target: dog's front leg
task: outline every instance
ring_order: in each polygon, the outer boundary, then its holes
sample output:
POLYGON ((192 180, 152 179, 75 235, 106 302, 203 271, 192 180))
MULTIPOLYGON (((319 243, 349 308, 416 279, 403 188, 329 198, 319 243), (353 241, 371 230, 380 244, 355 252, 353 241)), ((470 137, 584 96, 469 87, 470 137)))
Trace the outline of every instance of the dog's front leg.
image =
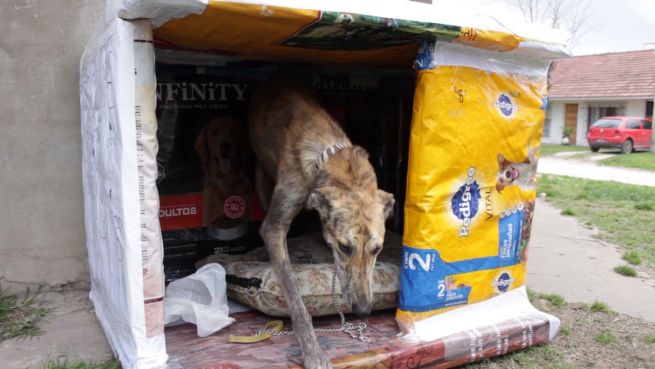
POLYGON ((273 180, 270 176, 265 170, 259 161, 256 166, 255 173, 255 185, 256 191, 262 207, 267 214, 269 209, 272 193, 274 189, 274 185, 273 180))
POLYGON ((294 331, 302 351, 305 369, 331 369, 332 365, 318 343, 313 327, 311 318, 299 294, 289 258, 286 242, 286 236, 292 220, 303 207, 306 200, 307 194, 303 186, 292 183, 278 183, 273 193, 269 211, 262 225, 260 232, 264 241, 276 274, 282 286, 290 312, 294 331))

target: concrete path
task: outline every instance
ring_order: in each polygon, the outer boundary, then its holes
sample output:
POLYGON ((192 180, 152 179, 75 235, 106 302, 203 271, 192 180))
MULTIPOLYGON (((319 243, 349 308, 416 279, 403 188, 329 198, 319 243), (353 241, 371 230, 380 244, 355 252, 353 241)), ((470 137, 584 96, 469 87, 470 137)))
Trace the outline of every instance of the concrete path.
POLYGON ((574 218, 560 215, 560 211, 540 198, 536 206, 529 252, 527 285, 536 291, 544 293, 556 293, 563 296, 569 302, 579 302, 592 303, 596 300, 603 301, 616 311, 655 322, 655 275, 651 275, 643 268, 637 268, 639 276, 635 278, 624 277, 614 272, 613 267, 626 263, 621 259, 622 253, 619 247, 594 238, 595 231, 586 228, 574 218))
POLYGON ((573 151, 569 152, 561 152, 553 154, 552 157, 557 158, 570 158, 577 159, 581 161, 590 161, 595 162, 610 158, 620 153, 621 152, 607 153, 598 153, 588 152, 573 151))
POLYGON ((538 167, 538 173, 562 175, 589 179, 613 181, 631 184, 650 186, 655 187, 655 171, 616 167, 602 166, 597 165, 592 162, 569 159, 564 159, 551 156, 539 158, 538 167))
POLYGON ((41 325, 44 334, 30 339, 22 340, 8 340, 0 343, 0 367, 16 369, 40 369, 49 358, 55 360, 62 355, 68 355, 71 361, 84 360, 96 363, 104 363, 112 357, 110 348, 93 311, 91 303, 88 297, 88 291, 75 290, 62 293, 47 293, 41 296, 44 306, 54 309, 45 319, 41 325))

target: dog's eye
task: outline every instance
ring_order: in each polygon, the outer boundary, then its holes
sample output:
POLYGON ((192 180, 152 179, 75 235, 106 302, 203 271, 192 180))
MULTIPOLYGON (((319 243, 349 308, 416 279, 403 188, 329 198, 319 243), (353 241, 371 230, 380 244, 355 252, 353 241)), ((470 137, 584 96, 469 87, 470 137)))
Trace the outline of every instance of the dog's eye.
POLYGON ((338 247, 340 251, 344 254, 348 256, 350 256, 352 252, 352 248, 348 245, 339 243, 338 247))
POLYGON ((378 245, 371 251, 372 255, 376 255, 380 253, 382 249, 382 245, 378 245))
POLYGON ((511 176, 511 171, 507 170, 505 174, 507 178, 510 178, 511 176))

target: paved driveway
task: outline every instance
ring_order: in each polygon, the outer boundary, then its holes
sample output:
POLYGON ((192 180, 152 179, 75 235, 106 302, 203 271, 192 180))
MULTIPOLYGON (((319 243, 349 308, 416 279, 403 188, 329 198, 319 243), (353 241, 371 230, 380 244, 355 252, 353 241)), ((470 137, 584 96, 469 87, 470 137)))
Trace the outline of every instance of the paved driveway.
POLYGON ((626 263, 621 259, 622 253, 619 247, 594 238, 596 231, 585 228, 575 218, 562 216, 559 210, 540 198, 536 205, 529 251, 527 286, 538 292, 560 294, 569 302, 578 302, 593 303, 596 299, 605 302, 614 310, 655 322, 655 275, 651 275, 644 267, 638 267, 638 278, 625 277, 614 272, 613 267, 626 263))
MULTIPOLYGON (((591 303, 597 300, 603 301, 619 312, 649 320, 655 323, 655 275, 644 267, 638 268, 639 277, 631 278, 619 275, 612 270, 615 266, 623 264, 621 248, 595 238, 596 231, 584 227, 575 218, 562 216, 559 210, 540 198, 536 207, 531 240, 528 267, 528 286, 539 292, 554 293, 562 295, 567 301, 591 303)), ((562 175, 581 178, 611 181, 655 187, 655 171, 595 165, 595 161, 606 158, 607 154, 596 154, 584 160, 567 159, 551 156, 539 158, 538 173, 562 175)))
POLYGON ((655 187, 655 171, 651 171, 636 169, 615 167, 601 166, 597 165, 592 161, 584 161, 568 159, 563 159, 551 156, 539 158, 538 167, 538 173, 562 175, 589 179, 621 182, 624 183, 651 186, 655 187))

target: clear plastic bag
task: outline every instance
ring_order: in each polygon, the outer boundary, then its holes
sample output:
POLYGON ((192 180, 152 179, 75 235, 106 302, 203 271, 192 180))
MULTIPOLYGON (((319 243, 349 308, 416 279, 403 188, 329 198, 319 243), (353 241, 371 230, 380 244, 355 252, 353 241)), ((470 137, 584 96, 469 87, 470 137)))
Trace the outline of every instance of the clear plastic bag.
POLYGON ((225 271, 221 265, 213 263, 204 266, 195 273, 189 276, 170 283, 166 290, 165 307, 165 326, 171 326, 187 322, 197 325, 197 333, 199 337, 206 337, 233 323, 234 319, 229 317, 229 308, 227 302, 226 290, 225 271))

